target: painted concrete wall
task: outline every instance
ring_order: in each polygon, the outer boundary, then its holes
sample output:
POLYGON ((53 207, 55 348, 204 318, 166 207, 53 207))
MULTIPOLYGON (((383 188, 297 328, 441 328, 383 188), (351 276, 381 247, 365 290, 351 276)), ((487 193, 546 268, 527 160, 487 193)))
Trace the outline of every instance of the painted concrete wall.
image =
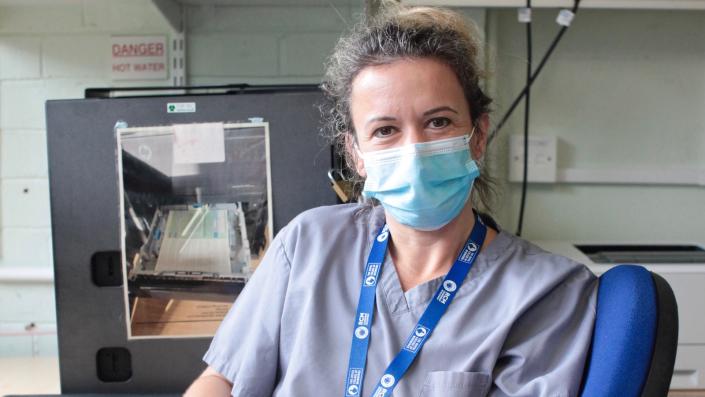
MULTIPOLYGON (((531 133, 553 135, 559 138, 558 166, 591 169, 630 167, 705 167, 705 11, 582 10, 578 15, 532 90, 531 133)), ((620 186, 573 184, 532 185, 528 189, 524 236, 530 239, 659 241, 663 239, 676 241, 705 240, 705 187, 667 186, 620 186)), ((517 23, 514 10, 489 12, 488 27, 494 48, 497 119, 523 86, 525 77, 525 51, 524 26, 517 23)), ((554 21, 556 10, 539 10, 534 13, 535 60, 541 56, 559 28, 554 21)), ((505 188, 499 211, 500 220, 513 232, 517 225, 520 191, 520 184, 504 184, 505 188)), ((501 177, 506 176, 508 134, 523 134, 523 104, 515 113, 497 141, 498 170, 501 177)))

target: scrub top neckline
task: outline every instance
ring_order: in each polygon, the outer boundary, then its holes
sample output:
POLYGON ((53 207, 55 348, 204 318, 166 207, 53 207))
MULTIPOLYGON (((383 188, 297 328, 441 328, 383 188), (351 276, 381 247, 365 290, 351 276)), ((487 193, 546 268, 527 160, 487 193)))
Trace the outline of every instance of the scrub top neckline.
MULTIPOLYGON (((422 283, 404 292, 401 285, 395 266, 390 255, 386 255, 379 283, 384 300, 392 316, 412 311, 423 311, 441 283, 445 275, 437 277, 422 283)), ((510 237, 507 233, 500 229, 494 239, 479 253, 475 264, 455 297, 460 298, 472 290, 476 284, 473 280, 481 276, 484 271, 498 256, 502 249, 510 243, 510 237)), ((384 224, 384 212, 377 210, 373 214, 379 216, 381 212, 381 224, 384 224)), ((371 222, 376 226, 375 230, 382 226, 375 225, 380 222, 371 222)))

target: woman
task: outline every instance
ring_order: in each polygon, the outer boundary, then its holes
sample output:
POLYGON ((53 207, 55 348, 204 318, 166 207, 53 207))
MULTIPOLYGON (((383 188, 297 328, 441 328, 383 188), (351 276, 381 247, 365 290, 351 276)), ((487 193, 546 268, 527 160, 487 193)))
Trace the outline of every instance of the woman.
POLYGON ((277 396, 485 396, 577 396, 594 322, 596 278, 582 265, 549 253, 503 231, 487 216, 478 216, 472 206, 488 198, 488 178, 478 169, 486 149, 489 100, 479 87, 478 42, 458 14, 440 9, 398 7, 359 27, 339 42, 328 66, 324 88, 332 104, 326 115, 353 168, 364 181, 363 193, 368 203, 318 208, 301 214, 276 236, 261 265, 224 320, 205 357, 209 367, 186 393, 190 395, 277 396))

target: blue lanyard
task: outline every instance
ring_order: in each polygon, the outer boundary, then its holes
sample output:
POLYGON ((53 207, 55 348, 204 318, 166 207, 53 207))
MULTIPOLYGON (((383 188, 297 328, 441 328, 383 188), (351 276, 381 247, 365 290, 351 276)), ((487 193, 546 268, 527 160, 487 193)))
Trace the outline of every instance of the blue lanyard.
MULTIPOLYGON (((388 366, 373 391, 372 397, 390 396, 395 387, 411 365, 424 344, 428 339, 468 274, 484 242, 487 229, 480 217, 476 216, 475 226, 457 258, 400 351, 388 366)), ((376 286, 386 254, 389 237, 388 225, 384 225, 375 239, 365 268, 355 320, 348 370, 346 376, 345 397, 359 397, 362 389, 374 310, 376 286)))

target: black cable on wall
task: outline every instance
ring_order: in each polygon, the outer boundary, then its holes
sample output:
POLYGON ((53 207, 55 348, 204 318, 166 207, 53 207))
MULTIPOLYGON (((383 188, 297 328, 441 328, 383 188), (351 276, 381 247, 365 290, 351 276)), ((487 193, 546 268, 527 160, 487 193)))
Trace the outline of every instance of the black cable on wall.
POLYGON ((488 138, 488 144, 494 140, 503 126, 521 101, 530 87, 534 82, 542 70, 563 36, 570 25, 572 18, 577 12, 579 6, 580 0, 575 0, 572 10, 562 10, 560 14, 559 12, 558 23, 563 25, 540 61, 536 69, 532 74, 528 84, 525 86, 512 103, 507 111, 500 120, 488 138))
POLYGON ((526 93, 524 97, 525 108, 524 117, 524 156, 523 167, 522 190, 519 213, 518 223, 516 235, 520 237, 522 233, 528 181, 528 167, 529 147, 530 91, 532 71, 532 29, 531 0, 527 0, 525 9, 519 11, 524 14, 524 18, 519 20, 526 24, 526 41, 527 56, 526 89, 526 93))

